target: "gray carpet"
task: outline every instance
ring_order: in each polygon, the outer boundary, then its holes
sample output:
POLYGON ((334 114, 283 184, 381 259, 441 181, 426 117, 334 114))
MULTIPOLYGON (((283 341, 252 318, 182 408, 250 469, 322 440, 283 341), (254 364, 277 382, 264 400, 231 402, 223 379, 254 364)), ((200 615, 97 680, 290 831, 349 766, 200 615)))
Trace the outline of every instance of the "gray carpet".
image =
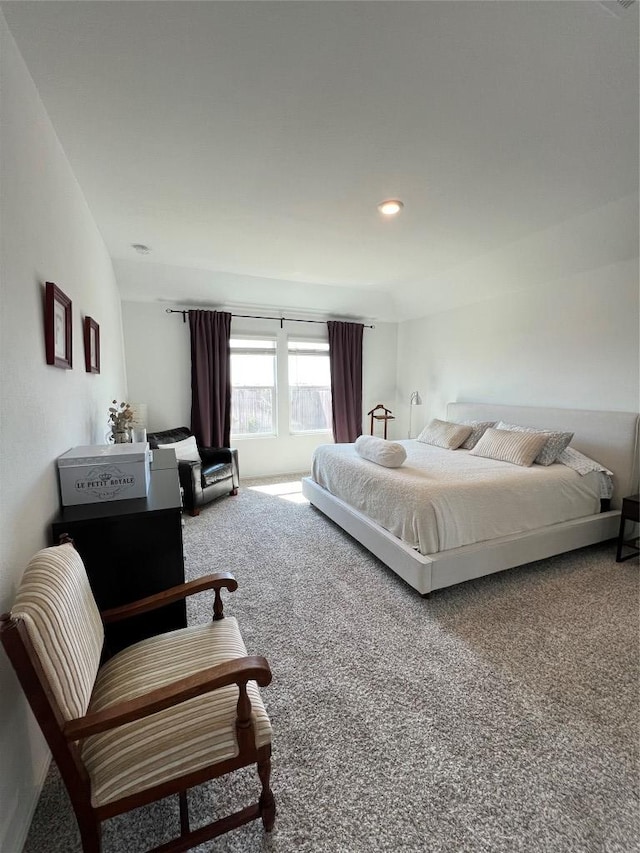
MULTIPOLYGON (((268 838, 257 821, 196 849, 224 853, 267 850, 276 853, 370 853, 374 851, 450 853, 513 853, 517 851, 625 853, 639 849, 638 772, 638 560, 615 564, 615 546, 610 542, 443 590, 426 601, 312 507, 250 489, 245 481, 238 497, 211 504, 197 519, 187 517, 184 533, 188 577, 223 568, 235 573, 240 589, 226 599, 227 612, 238 617, 249 652, 267 656, 275 678, 263 694, 274 728, 272 785, 278 808, 275 831, 268 838)), ((51 769, 26 844, 26 853, 73 853, 80 850, 75 821, 55 768, 51 769)), ((177 830, 177 805, 174 798, 105 823, 104 853, 133 853, 163 841, 177 830)), ((254 772, 246 770, 191 792, 190 802, 195 824, 253 801, 258 789, 254 772)), ((191 600, 189 619, 208 618, 206 595, 191 600)))

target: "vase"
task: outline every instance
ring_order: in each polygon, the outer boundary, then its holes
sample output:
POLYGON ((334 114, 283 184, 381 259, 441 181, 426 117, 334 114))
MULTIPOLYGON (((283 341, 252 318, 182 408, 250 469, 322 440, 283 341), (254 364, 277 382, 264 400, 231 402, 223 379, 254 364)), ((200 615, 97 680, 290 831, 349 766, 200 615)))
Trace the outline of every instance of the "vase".
POLYGON ((123 429, 121 430, 112 430, 112 436, 113 442, 117 444, 122 443, 131 443, 131 433, 129 429, 123 429))

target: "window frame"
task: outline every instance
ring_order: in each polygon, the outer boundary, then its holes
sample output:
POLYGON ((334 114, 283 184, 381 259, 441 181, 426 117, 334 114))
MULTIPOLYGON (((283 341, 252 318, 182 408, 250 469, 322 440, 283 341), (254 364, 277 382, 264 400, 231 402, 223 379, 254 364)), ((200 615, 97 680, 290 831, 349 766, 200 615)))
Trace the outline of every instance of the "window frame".
MULTIPOLYGON (((273 386, 263 386, 266 387, 273 387, 272 414, 272 430, 268 432, 246 433, 235 433, 231 429, 231 438, 234 442, 239 441, 277 438, 279 434, 279 385, 278 352, 279 348, 277 335, 263 332, 252 334, 247 333, 231 334, 229 346, 230 354, 230 375, 232 404, 233 409, 233 394, 234 390, 232 358, 234 354, 259 355, 268 355, 273 357, 273 386), (230 344, 234 341, 268 341, 273 343, 273 348, 250 348, 234 347, 230 344)), ((239 388, 244 386, 235 386, 239 388)))
MULTIPOLYGON (((299 388, 299 385, 292 386, 289 367, 289 360, 291 355, 325 356, 329 359, 329 344, 327 338, 287 335, 285 343, 286 351, 287 393, 288 423, 290 437, 332 435, 331 417, 327 427, 319 429, 294 430, 292 424, 292 409, 291 400, 293 388, 299 388), (304 344, 309 345, 310 349, 302 349, 297 353, 295 349, 295 344, 304 344), (316 345, 317 349, 312 349, 311 345, 316 345)), ((329 371, 329 391, 331 395, 331 380, 329 371)), ((325 387, 323 386, 307 386, 311 387, 325 387)))

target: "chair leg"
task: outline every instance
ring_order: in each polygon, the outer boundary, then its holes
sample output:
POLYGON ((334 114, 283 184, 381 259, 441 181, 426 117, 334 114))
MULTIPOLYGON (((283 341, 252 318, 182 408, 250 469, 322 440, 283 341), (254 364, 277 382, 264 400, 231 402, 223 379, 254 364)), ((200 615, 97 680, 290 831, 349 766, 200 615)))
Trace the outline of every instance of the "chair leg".
POLYGON ((199 516, 200 512, 200 510, 198 507, 194 507, 194 508, 190 510, 190 514, 192 517, 196 517, 199 516))
POLYGON ((179 802, 180 818, 181 834, 186 835, 190 832, 189 813, 188 808, 187 795, 186 791, 179 791, 179 802))
POLYGON ((262 784, 262 791, 259 799, 259 803, 263 825, 266 832, 270 832, 273 828, 276 814, 275 800, 272 792, 269 786, 271 767, 271 762, 269 756, 265 759, 258 762, 257 767, 259 777, 262 784))
POLYGON ((235 488, 230 491, 230 496, 237 496, 238 492, 238 490, 239 489, 235 488))
POLYGON ((101 853, 102 848, 101 841, 101 824, 92 817, 87 817, 82 819, 78 817, 78 822, 81 838, 83 853, 101 853))

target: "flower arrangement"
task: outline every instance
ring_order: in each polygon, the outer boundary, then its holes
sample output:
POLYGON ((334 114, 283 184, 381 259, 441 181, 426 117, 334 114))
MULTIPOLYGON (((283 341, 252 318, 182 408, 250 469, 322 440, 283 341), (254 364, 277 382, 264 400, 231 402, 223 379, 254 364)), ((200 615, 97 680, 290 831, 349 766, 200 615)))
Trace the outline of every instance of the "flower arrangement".
POLYGON ((109 421, 111 425, 112 434, 121 433, 128 431, 132 425, 131 422, 134 417, 134 413, 129 404, 125 402, 118 403, 116 400, 112 400, 113 405, 109 409, 109 421))

